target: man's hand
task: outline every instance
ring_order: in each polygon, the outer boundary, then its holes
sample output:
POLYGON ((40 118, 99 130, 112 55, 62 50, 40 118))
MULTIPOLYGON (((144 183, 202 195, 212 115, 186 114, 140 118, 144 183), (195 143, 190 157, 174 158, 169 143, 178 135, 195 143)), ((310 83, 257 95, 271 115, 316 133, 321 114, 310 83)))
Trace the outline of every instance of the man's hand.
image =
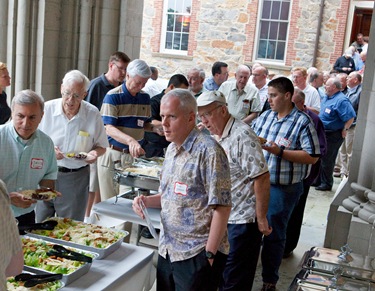
POLYGON ((145 219, 145 217, 140 205, 140 201, 143 201, 144 205, 145 203, 146 197, 144 195, 140 195, 142 196, 135 197, 132 204, 133 211, 143 219, 145 219))
POLYGON ((269 226, 267 218, 266 217, 264 218, 257 218, 257 222, 259 231, 264 235, 267 236, 271 234, 272 232, 272 227, 269 226))
POLYGON ((137 141, 133 139, 129 144, 129 151, 130 155, 134 158, 138 158, 140 156, 145 155, 145 151, 144 150, 141 146, 137 141))
POLYGON ((278 155, 280 154, 281 149, 275 142, 271 141, 272 142, 267 142, 267 143, 262 145, 262 148, 267 151, 277 156, 278 155))
POLYGON ((27 208, 31 206, 33 204, 37 202, 36 200, 25 198, 21 193, 17 192, 12 192, 8 194, 10 195, 11 204, 17 207, 23 208, 27 208))
POLYGON ((97 156, 95 151, 92 151, 88 153, 86 159, 84 161, 89 164, 92 164, 96 162, 97 160, 97 156))
POLYGON ((56 159, 59 160, 63 159, 64 158, 64 154, 63 153, 59 148, 60 147, 56 146, 54 147, 55 151, 56 159))

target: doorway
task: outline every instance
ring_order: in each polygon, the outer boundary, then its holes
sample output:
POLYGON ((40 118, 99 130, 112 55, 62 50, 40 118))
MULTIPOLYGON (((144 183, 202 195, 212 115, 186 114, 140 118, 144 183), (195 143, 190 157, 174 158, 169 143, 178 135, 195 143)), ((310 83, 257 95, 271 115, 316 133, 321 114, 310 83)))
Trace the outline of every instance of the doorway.
POLYGON ((363 8, 355 8, 352 27, 351 35, 350 39, 350 43, 354 42, 356 39, 356 34, 361 33, 365 36, 369 36, 370 30, 371 22, 373 11, 373 9, 363 8))

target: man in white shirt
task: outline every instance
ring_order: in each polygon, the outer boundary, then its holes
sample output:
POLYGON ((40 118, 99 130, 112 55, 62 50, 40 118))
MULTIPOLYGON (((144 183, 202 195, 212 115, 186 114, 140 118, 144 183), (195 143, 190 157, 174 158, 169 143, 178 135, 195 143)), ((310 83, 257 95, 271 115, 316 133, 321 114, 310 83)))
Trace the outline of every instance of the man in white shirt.
POLYGON ((317 114, 319 114, 320 110, 320 98, 319 94, 315 88, 310 85, 306 83, 307 77, 307 72, 306 68, 302 67, 294 67, 291 72, 292 72, 292 79, 293 85, 303 91, 305 95, 305 105, 307 109, 312 111, 317 114))
POLYGON ((229 112, 235 117, 243 121, 248 124, 251 124, 252 120, 256 118, 261 110, 261 106, 260 101, 258 90, 255 86, 251 84, 247 84, 251 73, 249 68, 245 65, 241 65, 237 68, 234 81, 230 80, 225 82, 220 86, 219 91, 225 95, 228 105, 229 112))
POLYGON ((97 108, 93 105, 83 100, 85 98, 89 84, 88 78, 78 70, 74 70, 67 72, 62 81, 61 90, 62 98, 51 100, 45 103, 44 115, 39 127, 43 132, 50 136, 54 143, 56 156, 58 165, 58 175, 56 183, 56 190, 62 193, 62 196, 50 201, 38 202, 36 214, 37 221, 41 221, 56 214, 61 217, 65 217, 83 221, 88 197, 90 169, 88 165, 96 162, 97 158, 105 153, 108 142, 101 116, 97 108), (80 157, 76 155, 84 151, 86 154, 80 157))

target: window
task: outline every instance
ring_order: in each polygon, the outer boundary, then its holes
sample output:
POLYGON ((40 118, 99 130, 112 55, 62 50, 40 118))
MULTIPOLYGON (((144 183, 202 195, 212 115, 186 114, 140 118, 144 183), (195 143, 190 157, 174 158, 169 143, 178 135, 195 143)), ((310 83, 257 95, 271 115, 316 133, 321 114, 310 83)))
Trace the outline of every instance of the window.
POLYGON ((259 28, 259 37, 256 58, 261 59, 280 61, 285 61, 285 56, 286 44, 289 21, 290 0, 264 0, 261 10, 259 28))
POLYGON ((161 51, 163 52, 186 55, 188 48, 188 42, 190 26, 191 8, 191 0, 164 0, 164 8, 162 29, 161 46, 161 51))

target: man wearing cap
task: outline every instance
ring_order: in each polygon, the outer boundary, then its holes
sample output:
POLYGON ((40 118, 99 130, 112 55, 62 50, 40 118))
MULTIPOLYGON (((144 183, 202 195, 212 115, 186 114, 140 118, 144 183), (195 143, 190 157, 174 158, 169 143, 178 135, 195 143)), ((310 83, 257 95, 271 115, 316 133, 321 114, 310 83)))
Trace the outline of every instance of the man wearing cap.
POLYGON ((352 57, 353 53, 351 49, 349 48, 348 48, 343 55, 338 58, 337 59, 333 67, 334 69, 335 70, 340 73, 344 73, 348 74, 354 71, 355 71, 355 63, 353 58, 352 57))
POLYGON ((204 92, 197 98, 198 110, 198 115, 204 125, 222 146, 227 154, 229 160, 231 179, 232 208, 228 223, 228 234, 230 246, 230 250, 223 275, 222 290, 251 290, 255 273, 261 245, 262 235, 269 235, 272 230, 269 226, 266 216, 268 207, 270 183, 268 168, 259 140, 252 129, 244 122, 235 118, 229 113, 223 93, 216 91, 204 92))

